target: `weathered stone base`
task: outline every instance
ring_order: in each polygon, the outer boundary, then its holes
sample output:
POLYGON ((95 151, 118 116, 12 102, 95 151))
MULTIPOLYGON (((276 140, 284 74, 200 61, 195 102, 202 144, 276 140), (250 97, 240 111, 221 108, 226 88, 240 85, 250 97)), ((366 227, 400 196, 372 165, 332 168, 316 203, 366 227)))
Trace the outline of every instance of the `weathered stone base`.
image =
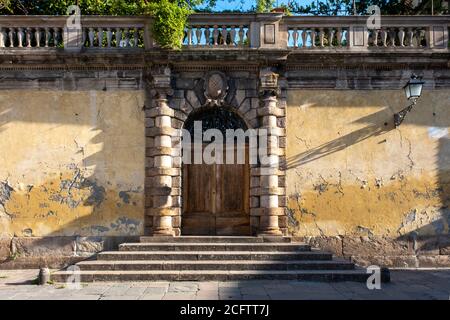
MULTIPOLYGON (((438 267, 450 267, 450 236, 440 236, 417 239, 393 239, 381 237, 366 237, 335 236, 331 237, 292 237, 292 241, 305 243, 325 251, 329 251, 337 256, 344 257, 361 266, 377 265, 381 267, 415 268, 438 267)), ((139 237, 132 236, 114 237, 78 237, 62 236, 60 237, 17 237, 0 239, 0 269, 38 268, 44 266, 52 268, 62 268, 88 258, 101 251, 110 251, 118 249, 119 244, 126 242, 139 242, 139 237)))
POLYGON ((317 248, 331 252, 337 256, 348 258, 353 262, 361 266, 377 265, 381 267, 400 268, 450 267, 450 235, 442 235, 433 237, 396 239, 383 237, 362 237, 352 236, 314 237, 292 237, 293 241, 303 242, 317 248))
POLYGON ((62 268, 92 256, 98 252, 106 250, 117 250, 120 243, 128 242, 135 242, 139 241, 139 237, 131 236, 86 237, 68 236, 56 236, 54 237, 17 237, 0 239, 0 269, 14 269, 37 268, 45 266, 52 268, 62 268))

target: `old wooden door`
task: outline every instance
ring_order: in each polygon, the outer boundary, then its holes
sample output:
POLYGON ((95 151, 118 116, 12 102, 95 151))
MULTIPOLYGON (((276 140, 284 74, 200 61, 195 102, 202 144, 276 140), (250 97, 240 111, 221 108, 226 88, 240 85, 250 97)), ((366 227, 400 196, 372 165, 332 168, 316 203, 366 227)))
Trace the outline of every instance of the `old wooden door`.
MULTIPOLYGON (((245 159, 245 164, 213 164, 209 165, 205 164, 185 164, 183 167, 183 198, 182 235, 250 235, 249 200, 249 174, 248 147, 244 147, 245 159)), ((236 160, 237 150, 237 146, 234 150, 236 160)))

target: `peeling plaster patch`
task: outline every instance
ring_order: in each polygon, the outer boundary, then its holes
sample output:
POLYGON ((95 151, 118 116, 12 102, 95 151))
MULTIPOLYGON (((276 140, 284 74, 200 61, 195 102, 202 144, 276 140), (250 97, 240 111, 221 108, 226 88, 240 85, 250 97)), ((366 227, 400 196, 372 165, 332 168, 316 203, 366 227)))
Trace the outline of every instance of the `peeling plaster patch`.
POLYGON ((99 233, 108 232, 110 229, 106 227, 102 226, 98 226, 100 225, 96 226, 92 226, 91 229, 99 233))
POLYGON ((137 220, 126 218, 128 217, 120 217, 113 223, 110 224, 111 228, 116 230, 117 231, 123 232, 127 234, 132 235, 137 234, 139 230, 139 226, 141 225, 141 222, 137 220))
POLYGON ((119 194, 119 196, 125 204, 129 204, 130 202, 130 195, 125 191, 120 191, 119 194))
POLYGON ((82 185, 91 188, 91 194, 85 201, 85 205, 94 205, 97 207, 105 200, 105 196, 106 192, 105 188, 102 186, 97 185, 97 183, 93 181, 87 179, 82 182, 82 185))
POLYGON ((428 130, 428 134, 429 138, 434 139, 440 139, 445 137, 448 136, 448 130, 447 128, 433 127, 429 127, 428 130))
POLYGON ((9 217, 11 217, 11 215, 7 212, 5 207, 6 203, 11 197, 11 193, 14 192, 14 189, 9 185, 7 181, 0 181, 0 215, 1 213, 5 214, 9 217))

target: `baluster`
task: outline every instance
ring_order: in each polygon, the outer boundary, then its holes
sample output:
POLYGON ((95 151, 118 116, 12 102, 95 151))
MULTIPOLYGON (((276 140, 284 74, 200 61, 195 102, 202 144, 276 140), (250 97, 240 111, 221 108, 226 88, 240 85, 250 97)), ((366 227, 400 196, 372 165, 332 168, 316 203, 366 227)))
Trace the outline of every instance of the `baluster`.
POLYGON ((202 30, 201 26, 197 26, 195 31, 196 41, 196 45, 199 46, 201 45, 202 33, 203 30, 202 30))
POLYGON ((118 48, 120 48, 122 39, 122 33, 121 28, 116 28, 115 30, 116 46, 118 48))
POLYGON ((374 29, 373 32, 373 45, 376 47, 378 47, 378 37, 379 31, 378 29, 374 29))
POLYGON ((0 47, 3 48, 5 47, 6 31, 5 33, 4 28, 0 28, 0 47))
POLYGON ((311 30, 311 44, 312 42, 311 46, 313 47, 316 47, 316 30, 317 29, 313 28, 311 30))
POLYGON ((82 47, 85 47, 86 45, 86 38, 87 40, 86 33, 86 28, 82 28, 81 30, 82 34, 82 47))
POLYGON ((336 30, 337 45, 339 48, 342 44, 342 28, 340 27, 339 26, 336 30))
POLYGON ((396 34, 397 34, 394 27, 390 28, 389 29, 389 33, 390 43, 391 47, 395 47, 397 45, 395 44, 396 38, 396 34))
POLYGON ((26 46, 27 48, 31 48, 31 28, 26 28, 25 34, 26 38, 26 46))
POLYGON ((298 30, 299 29, 295 28, 293 30, 293 36, 294 48, 297 48, 298 46, 298 30))
POLYGON ((385 47, 387 47, 387 35, 388 35, 386 31, 386 29, 385 31, 382 27, 381 29, 381 33, 382 45, 385 47))
POLYGON ((236 44, 235 39, 236 35, 236 31, 235 26, 231 26, 230 31, 230 45, 235 46, 236 44))
POLYGON ((111 46, 112 36, 112 32, 110 27, 108 27, 106 33, 107 48, 110 48, 111 46))
POLYGON ((430 47, 430 33, 428 29, 429 28, 424 29, 423 31, 426 43, 425 45, 426 47, 430 47))
POLYGON ((404 44, 405 32, 403 27, 400 27, 398 33, 398 37, 401 48, 402 47, 406 46, 404 44))
POLYGON ((210 31, 210 27, 208 25, 206 26, 205 27, 205 45, 209 46, 211 44, 210 35, 211 35, 210 31))
POLYGON ((307 35, 307 30, 305 27, 304 30, 303 28, 301 32, 302 48, 304 48, 306 47, 307 35))
POLYGON ((137 27, 134 28, 134 33, 133 37, 134 37, 133 41, 133 45, 136 49, 138 47, 139 39, 139 31, 137 27))
POLYGON ((228 31, 226 26, 222 26, 222 33, 223 45, 225 45, 226 47, 227 43, 227 39, 228 31))
POLYGON ((187 38, 187 44, 188 46, 192 46, 192 29, 189 27, 188 26, 186 30, 187 38))
POLYGON ((24 30, 20 27, 19 26, 17 34, 18 42, 18 47, 23 47, 23 38, 24 34, 22 30, 24 30))
POLYGON ((101 48, 103 47, 103 28, 99 27, 97 30, 97 35, 98 47, 101 48))
POLYGON ((218 41, 219 33, 218 27, 219 26, 215 25, 213 27, 213 45, 216 46, 218 45, 218 41))
POLYGON ((53 36, 54 40, 54 47, 58 47, 59 46, 60 34, 60 28, 54 28, 53 36))
POLYGON ((416 30, 416 37, 417 43, 417 47, 422 47, 422 35, 421 30, 422 29, 418 28, 416 30))
POLYGON ((89 40, 90 45, 89 45, 91 48, 94 47, 94 29, 91 27, 90 26, 88 34, 89 40))
POLYGON ((130 41, 129 28, 124 28, 124 47, 128 47, 130 45, 130 41))
POLYGON ((324 39, 325 35, 324 28, 319 28, 319 37, 320 47, 324 47, 324 39))
POLYGON ((245 26, 241 25, 239 27, 239 33, 238 31, 239 39, 239 43, 242 47, 244 44, 244 27, 245 26))
POLYGON ((49 41, 51 37, 51 33, 49 27, 45 27, 44 34, 44 45, 47 49, 49 46, 49 41))
POLYGON ((36 47, 40 47, 41 43, 40 45, 41 39, 41 29, 37 27, 35 30, 35 31, 36 47))
POLYGON ((335 32, 333 28, 329 28, 329 46, 331 47, 333 46, 334 36, 335 32))
POLYGON ((412 47, 414 46, 413 39, 414 35, 413 28, 409 27, 407 32, 408 46, 412 47))
POLYGON ((14 47, 14 28, 9 28, 9 34, 8 32, 9 40, 10 42, 9 47, 14 47))

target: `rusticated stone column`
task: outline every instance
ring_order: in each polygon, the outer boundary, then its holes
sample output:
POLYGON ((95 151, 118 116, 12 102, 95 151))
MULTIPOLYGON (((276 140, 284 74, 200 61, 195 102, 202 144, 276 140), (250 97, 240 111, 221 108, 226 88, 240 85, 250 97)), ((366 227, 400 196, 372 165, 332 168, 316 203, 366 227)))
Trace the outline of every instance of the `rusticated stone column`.
POLYGON ((156 235, 167 235, 171 236, 180 234, 179 225, 174 228, 174 221, 179 221, 181 212, 180 203, 180 188, 174 184, 174 179, 180 176, 180 168, 176 166, 179 150, 173 146, 173 140, 180 136, 179 130, 172 127, 172 120, 174 116, 174 110, 169 107, 168 98, 172 92, 170 85, 170 69, 166 68, 155 72, 151 76, 151 83, 152 105, 146 112, 146 126, 147 148, 146 152, 147 162, 147 190, 146 213, 148 217, 147 222, 151 234, 156 235))
POLYGON ((279 197, 285 195, 285 188, 279 187, 279 176, 284 174, 280 169, 280 156, 284 156, 284 148, 280 148, 279 144, 280 138, 285 137, 285 129, 280 127, 279 124, 284 122, 278 120, 285 117, 285 110, 278 107, 278 102, 277 97, 279 93, 278 82, 278 75, 268 70, 262 70, 260 76, 261 107, 257 109, 261 124, 259 128, 260 133, 267 136, 267 140, 259 138, 259 148, 261 148, 263 143, 267 143, 267 153, 263 159, 260 155, 260 162, 259 175, 260 179, 259 192, 259 202, 260 208, 257 210, 260 217, 258 235, 281 235, 282 231, 279 223, 280 217, 285 216, 285 208, 279 205, 279 197))

